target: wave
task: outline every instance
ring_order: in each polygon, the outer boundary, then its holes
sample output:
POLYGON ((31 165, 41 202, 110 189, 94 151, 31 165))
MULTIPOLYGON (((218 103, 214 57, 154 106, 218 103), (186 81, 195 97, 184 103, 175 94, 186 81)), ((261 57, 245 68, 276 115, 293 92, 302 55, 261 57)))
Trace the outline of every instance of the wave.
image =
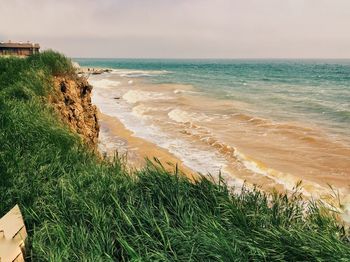
POLYGON ((174 121, 180 123, 191 123, 195 121, 211 121, 211 118, 204 114, 205 113, 200 113, 188 112, 177 108, 172 110, 168 113, 169 118, 174 121))
POLYGON ((290 137, 294 139, 301 140, 311 143, 321 142, 322 138, 326 138, 326 134, 314 127, 304 126, 296 123, 282 122, 277 122, 267 119, 256 117, 249 115, 241 113, 236 113, 231 115, 234 120, 238 120, 246 126, 251 126, 257 129, 263 129, 265 130, 264 134, 266 135, 266 132, 272 132, 272 133, 290 137))
MULTIPOLYGON (((245 168, 256 174, 262 175, 271 179, 276 183, 281 185, 287 190, 292 191, 296 188, 295 187, 300 179, 294 176, 287 173, 280 172, 269 167, 268 167, 263 163, 259 161, 253 159, 247 156, 238 150, 236 148, 233 155, 240 163, 242 163, 245 168)), ((304 189, 302 190, 305 195, 310 196, 310 192, 309 192, 304 189)))
POLYGON ((143 104, 140 104, 136 106, 132 109, 133 114, 139 117, 144 118, 148 118, 148 116, 144 116, 148 113, 153 112, 158 110, 157 108, 149 107, 148 107, 143 104))
MULTIPOLYGON (((288 173, 281 172, 272 168, 268 166, 262 162, 254 159, 244 154, 236 147, 225 143, 216 138, 214 134, 209 130, 203 127, 187 122, 183 124, 184 128, 179 132, 185 135, 190 136, 191 138, 206 144, 213 148, 217 152, 231 162, 232 160, 237 163, 238 163, 248 171, 254 174, 261 175, 270 179, 276 184, 283 186, 286 190, 291 191, 295 190, 295 185, 299 182, 300 178, 297 177, 288 173)), ((303 182, 303 188, 300 190, 307 196, 328 192, 326 188, 324 188, 319 185, 315 183, 310 182, 304 179, 303 182)))
POLYGON ((180 89, 176 89, 172 92, 175 94, 194 94, 194 95, 196 94, 200 94, 200 92, 193 91, 180 89))
POLYGON ((133 78, 137 78, 148 77, 166 74, 170 73, 169 71, 163 70, 138 70, 120 69, 115 69, 110 73, 115 74, 116 74, 122 77, 133 78))
POLYGON ((191 114, 185 111, 178 109, 174 109, 168 113, 169 118, 175 121, 176 122, 182 123, 191 122, 193 119, 191 114))
POLYGON ((107 79, 102 79, 100 80, 89 80, 89 83, 94 87, 99 88, 103 88, 118 87, 121 83, 119 81, 115 81, 107 79))
MULTIPOLYGON (((140 121, 140 117, 135 113, 146 114, 155 108, 144 106, 135 106, 133 111, 130 111, 130 107, 124 107, 122 103, 106 103, 105 99, 97 99, 95 98, 101 111, 113 117, 117 117, 122 122, 125 127, 133 132, 135 136, 145 139, 167 150, 183 161, 183 163, 191 169, 204 174, 218 174, 226 165, 226 160, 221 156, 212 151, 208 151, 195 147, 191 146, 191 142, 178 136, 165 132, 158 126, 140 121)), ((234 179, 227 174, 228 179, 230 179, 231 185, 239 187, 244 183, 238 178, 234 178, 234 179)), ((95 97, 101 95, 98 93, 94 93, 95 97)), ((223 172, 224 176, 227 173, 223 172)))
POLYGON ((134 104, 141 101, 155 100, 162 99, 172 99, 169 97, 167 97, 160 93, 154 92, 150 92, 138 90, 130 90, 123 95, 123 99, 127 101, 130 104, 134 104))

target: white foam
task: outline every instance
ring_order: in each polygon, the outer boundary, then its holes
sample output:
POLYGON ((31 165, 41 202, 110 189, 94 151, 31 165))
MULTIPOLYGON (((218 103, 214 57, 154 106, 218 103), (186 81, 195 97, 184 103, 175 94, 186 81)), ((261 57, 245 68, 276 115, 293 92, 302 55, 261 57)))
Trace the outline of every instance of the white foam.
POLYGON ((98 144, 98 148, 100 152, 109 156, 113 156, 117 152, 122 155, 126 154, 127 152, 127 146, 126 142, 118 138, 119 137, 112 136, 105 130, 101 127, 99 134, 98 144))
POLYGON ((123 95, 123 99, 127 101, 129 103, 135 103, 140 101, 145 100, 145 99, 149 94, 148 92, 133 90, 131 90, 129 91, 123 95))
POLYGON ((105 88, 116 87, 120 85, 120 83, 119 81, 115 81, 107 79, 102 79, 98 80, 89 80, 89 82, 93 87, 100 88, 105 88))
MULTIPOLYGON (((341 211, 341 216, 344 221, 349 224, 350 224, 350 199, 347 199, 348 202, 344 204, 343 203, 343 207, 341 211)), ((349 196, 348 198, 350 198, 349 196)))
POLYGON ((147 119, 148 117, 144 115, 146 114, 153 111, 157 111, 157 108, 148 107, 143 104, 140 104, 132 108, 132 110, 133 114, 139 117, 147 119))
POLYGON ((160 75, 169 73, 168 71, 164 70, 140 70, 122 69, 114 69, 112 72, 112 74, 116 74, 122 77, 132 78, 145 77, 160 75))
POLYGON ((142 101, 154 100, 161 99, 170 99, 168 98, 163 96, 162 94, 154 92, 150 92, 138 90, 129 90, 128 92, 123 95, 123 99, 129 103, 129 104, 133 104, 142 101))
MULTIPOLYGON (((297 184, 298 180, 290 175, 288 174, 282 173, 277 171, 270 168, 264 167, 262 165, 248 157, 235 148, 234 153, 234 155, 245 167, 246 168, 254 173, 262 175, 267 177, 273 180, 277 183, 284 186, 284 188, 290 191, 293 191, 296 184, 297 184)), ((310 195, 310 193, 308 192, 303 192, 307 194, 305 195, 310 195)))
POLYGON ((212 119, 203 113, 199 113, 189 112, 182 110, 178 108, 175 108, 168 113, 169 118, 174 121, 180 123, 185 123, 197 121, 209 121, 212 119))
MULTIPOLYGON (((271 179, 277 184, 281 185, 287 190, 291 192, 295 190, 295 187, 300 180, 300 179, 288 173, 283 173, 268 167, 266 167, 262 164, 260 164, 256 161, 245 155, 235 148, 234 155, 244 166, 246 168, 254 173, 262 175, 271 179)), ((299 189, 305 196, 310 197, 314 197, 318 200, 322 195, 329 194, 329 189, 325 188, 318 184, 303 179, 302 182, 303 187, 299 189)))
POLYGON ((193 91, 180 89, 176 89, 172 92, 175 94, 184 94, 182 93, 187 94, 191 94, 195 95, 196 94, 200 94, 200 92, 193 91))
POLYGON ((172 109, 168 114, 169 118, 175 121, 176 122, 183 123, 190 122, 192 121, 192 117, 191 114, 185 111, 178 109, 172 109))

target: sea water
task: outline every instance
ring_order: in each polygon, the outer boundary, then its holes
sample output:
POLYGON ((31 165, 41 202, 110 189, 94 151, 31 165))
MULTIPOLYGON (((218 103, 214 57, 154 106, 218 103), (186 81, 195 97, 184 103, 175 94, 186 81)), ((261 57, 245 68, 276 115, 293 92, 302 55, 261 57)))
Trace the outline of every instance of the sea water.
POLYGON ((138 59, 75 59, 81 66, 111 68, 113 72, 90 77, 91 82, 95 87, 95 102, 103 112, 119 118, 126 127, 142 138, 147 139, 170 151, 191 168, 203 173, 224 173, 227 181, 238 184, 243 181, 252 184, 291 190, 299 180, 304 181, 304 192, 310 195, 327 192, 329 183, 346 196, 349 191, 350 175, 350 60, 194 60, 138 59))
POLYGON ((228 99, 253 105, 259 115, 263 115, 279 120, 301 120, 314 122, 326 128, 330 128, 337 133, 350 134, 350 60, 192 60, 122 59, 76 59, 82 66, 114 68, 119 69, 131 69, 137 71, 125 72, 129 77, 150 77, 155 83, 178 83, 194 85, 200 92, 222 99, 228 99))

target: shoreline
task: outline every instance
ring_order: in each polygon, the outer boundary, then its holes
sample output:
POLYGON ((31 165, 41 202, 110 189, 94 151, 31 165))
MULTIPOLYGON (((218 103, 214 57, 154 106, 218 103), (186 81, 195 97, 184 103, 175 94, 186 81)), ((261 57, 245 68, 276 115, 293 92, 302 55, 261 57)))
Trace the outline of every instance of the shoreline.
MULTIPOLYGON (((190 179, 190 181, 194 181, 199 178, 199 173, 188 167, 184 164, 182 160, 175 156, 166 149, 159 146, 145 139, 135 136, 133 132, 125 127, 121 121, 116 117, 105 114, 98 109, 97 110, 97 116, 101 126, 105 126, 109 135, 122 140, 125 142, 126 152, 126 165, 128 169, 142 169, 146 163, 146 157, 154 163, 154 157, 158 159, 166 170, 170 172, 174 172, 176 167, 174 166, 178 165, 179 174, 184 176, 190 179)), ((320 195, 319 199, 329 208, 338 210, 342 221, 348 221, 350 215, 349 208, 350 196, 343 196, 342 200, 343 204, 338 203, 339 199, 330 194, 320 195)), ((274 186, 269 188, 258 186, 259 190, 268 193, 272 193, 276 190, 281 193, 289 191, 280 186, 282 185, 275 184, 274 186)), ((118 151, 118 147, 115 151, 106 152, 107 157, 113 157, 115 152, 118 151)), ((308 200, 312 199, 302 189, 303 199, 308 200)), ((248 181, 244 181, 246 187, 253 190, 254 186, 246 183, 248 181)), ((238 193, 242 188, 233 187, 234 190, 238 189, 238 193)), ((99 149, 100 153, 104 153, 99 149)), ((304 188, 305 184, 301 187, 304 188)))
MULTIPOLYGON (((103 112, 98 113, 100 119, 105 127, 106 133, 111 137, 116 137, 121 141, 126 153, 129 165, 133 168, 142 168, 145 162, 144 158, 158 158, 163 164, 168 162, 173 164, 167 164, 166 169, 174 171, 176 162, 185 175, 193 179, 194 174, 212 174, 217 181, 219 172, 230 187, 240 189, 243 184, 252 189, 256 184, 263 192, 294 192, 297 184, 302 181, 300 189, 306 199, 316 198, 336 205, 333 189, 337 190, 346 210, 349 206, 350 200, 347 189, 342 182, 346 180, 345 176, 333 177, 326 175, 313 176, 313 167, 321 167, 312 162, 304 162, 304 155, 299 154, 297 159, 293 154, 283 154, 283 150, 274 152, 278 156, 276 161, 270 161, 278 167, 274 168, 258 158, 250 158, 257 153, 264 157, 269 156, 270 149, 280 149, 278 141, 271 138, 280 137, 278 132, 271 132, 267 133, 270 123, 258 118, 247 119, 244 114, 232 114, 231 120, 238 125, 231 126, 237 134, 249 131, 256 138, 249 140, 250 136, 236 136, 237 148, 228 146, 236 143, 218 143, 207 139, 209 133, 197 134, 190 132, 202 130, 198 127, 204 123, 213 128, 226 127, 225 121, 210 126, 210 122, 200 114, 201 110, 193 111, 202 123, 192 125, 188 107, 181 110, 183 106, 196 107, 210 103, 215 108, 231 106, 232 102, 224 102, 205 97, 197 96, 190 85, 161 83, 155 84, 140 76, 144 72, 149 77, 153 72, 139 70, 117 69, 116 72, 108 73, 97 76, 91 76, 91 82, 98 90, 96 104, 103 112), (172 138, 179 136, 188 142, 192 138, 191 143, 187 145, 184 158, 170 147, 163 147, 153 135, 149 141, 144 134, 144 130, 135 129, 129 122, 125 121, 126 117, 131 117, 136 124, 135 119, 149 119, 148 116, 155 116, 159 124, 172 134, 172 138), (192 148, 201 145, 203 150, 211 149, 228 163, 217 172, 204 172, 191 163, 186 157, 192 148), (291 160, 298 161, 287 167, 288 161, 277 161, 282 157, 291 160), (280 171, 278 166, 293 168, 291 173, 280 171), (331 189, 327 180, 331 180, 338 183, 331 189), (305 171, 302 164, 306 164, 310 169, 310 173, 305 171), (270 147, 262 147, 267 140, 270 147), (123 115, 127 104, 127 116, 123 115), (195 102, 193 96, 200 100, 195 102), (114 111, 119 113, 107 114, 114 111), (132 75, 137 71, 137 76, 132 75), (171 123, 171 127, 165 125, 171 123), (299 161, 301 165, 296 165, 299 161), (207 141, 211 143, 202 143, 207 141)), ((306 145, 316 153, 312 146, 322 149, 324 144, 333 152, 330 156, 334 157, 343 152, 335 143, 331 143, 322 136, 317 136, 317 130, 297 125, 282 122, 280 131, 287 136, 289 145, 295 143, 299 145, 296 149, 306 145), (296 136, 304 131, 311 136, 300 139, 296 136), (289 128, 294 128, 295 134, 291 132, 289 128)), ((201 158, 201 164, 210 165, 212 158, 201 158)), ((111 146, 120 151, 119 143, 111 146)), ((175 144, 183 148, 184 144, 175 144)), ((342 166, 347 163, 338 163, 342 166)), ((289 146, 285 150, 290 150, 289 146)), ((331 160, 327 162, 320 162, 326 164, 331 160)))
MULTIPOLYGON (((121 121, 116 117, 110 116, 101 112, 98 108, 97 110, 97 114, 100 124, 108 128, 109 135, 116 137, 125 141, 126 143, 127 168, 132 169, 142 169, 146 163, 145 159, 147 158, 153 162, 155 158, 159 159, 161 163, 167 171, 174 172, 176 164, 178 165, 179 174, 185 176, 191 180, 189 181, 194 181, 199 177, 199 173, 184 165, 183 161, 175 156, 167 150, 145 139, 135 136, 133 132, 125 127, 121 121)), ((350 215, 349 208, 350 196, 343 196, 342 200, 343 204, 338 203, 339 199, 330 194, 319 196, 321 201, 329 208, 338 210, 342 221, 348 221, 345 223, 350 223, 348 220, 350 215)), ((270 188, 257 187, 264 192, 268 193, 272 193, 276 191, 282 193, 287 191, 277 184, 270 188)), ((306 200, 311 200, 309 196, 302 190, 303 198, 306 200)), ((108 157, 113 157, 113 152, 106 152, 108 157)), ((245 187, 253 189, 252 185, 245 184, 245 187)), ((241 190, 241 188, 234 188, 234 190, 241 190)))
MULTIPOLYGON (((105 126, 108 130, 108 134, 124 141, 127 152, 126 153, 128 167, 133 168, 142 168, 146 162, 145 159, 147 158, 153 161, 153 157, 159 159, 164 166, 168 171, 174 171, 177 164, 178 166, 178 170, 192 180, 198 176, 196 172, 190 168, 185 165, 182 160, 181 160, 165 149, 160 147, 153 143, 142 138, 134 136, 133 132, 125 127, 118 118, 104 114, 99 109, 97 115, 101 126, 105 126)), ((106 152, 108 157, 113 157, 114 152, 119 150, 110 150, 106 152)))

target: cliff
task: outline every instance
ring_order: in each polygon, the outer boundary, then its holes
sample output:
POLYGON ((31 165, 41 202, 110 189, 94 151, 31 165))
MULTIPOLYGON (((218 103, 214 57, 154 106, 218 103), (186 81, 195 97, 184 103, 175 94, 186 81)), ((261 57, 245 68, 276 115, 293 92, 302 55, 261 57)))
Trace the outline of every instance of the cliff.
POLYGON ((92 87, 84 77, 61 77, 56 76, 54 79, 54 90, 53 94, 49 96, 49 101, 54 107, 65 123, 67 123, 70 128, 80 136, 85 143, 95 149, 98 141, 99 127, 97 116, 97 108, 91 102, 91 95, 92 87))

